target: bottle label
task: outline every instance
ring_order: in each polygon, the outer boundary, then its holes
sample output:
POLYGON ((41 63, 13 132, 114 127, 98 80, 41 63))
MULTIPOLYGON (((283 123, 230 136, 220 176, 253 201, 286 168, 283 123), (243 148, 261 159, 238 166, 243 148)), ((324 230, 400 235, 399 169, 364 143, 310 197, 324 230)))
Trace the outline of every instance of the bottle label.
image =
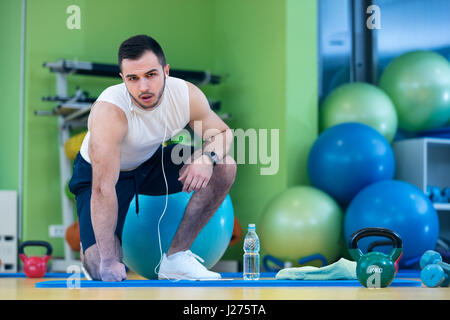
POLYGON ((247 249, 252 251, 256 249, 256 239, 246 239, 245 242, 246 249, 247 249))

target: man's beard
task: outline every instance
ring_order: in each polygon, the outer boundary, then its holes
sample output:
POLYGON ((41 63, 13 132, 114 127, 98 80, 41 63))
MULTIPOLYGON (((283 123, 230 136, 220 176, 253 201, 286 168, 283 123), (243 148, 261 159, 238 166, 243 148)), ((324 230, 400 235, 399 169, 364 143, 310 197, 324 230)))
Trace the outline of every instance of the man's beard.
MULTIPOLYGON (((142 108, 145 110, 147 110, 155 108, 160 102, 164 93, 166 84, 166 77, 164 77, 164 82, 163 87, 159 93, 158 96, 157 100, 150 106, 146 106, 140 103, 138 99, 137 99, 128 91, 130 95, 134 101, 136 103, 142 108)), ((152 94, 150 93, 142 93, 145 94, 152 94)))

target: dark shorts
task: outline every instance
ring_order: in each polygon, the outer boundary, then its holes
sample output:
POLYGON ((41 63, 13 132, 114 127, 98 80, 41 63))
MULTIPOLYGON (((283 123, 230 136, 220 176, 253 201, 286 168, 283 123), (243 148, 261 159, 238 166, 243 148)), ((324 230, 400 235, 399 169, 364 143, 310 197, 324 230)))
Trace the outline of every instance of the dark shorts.
MULTIPOLYGON (((135 196, 136 198, 136 214, 139 210, 138 201, 138 194, 151 195, 166 195, 166 187, 161 163, 162 151, 164 160, 164 170, 167 180, 169 194, 176 193, 182 191, 183 186, 179 179, 179 170, 183 167, 183 163, 178 164, 173 162, 171 156, 172 150, 176 145, 175 143, 163 148, 160 146, 153 156, 142 164, 137 168, 131 171, 121 171, 116 186, 116 191, 118 202, 118 215, 117 224, 115 232, 116 236, 121 239, 123 227, 130 203, 135 196)), ((91 246, 96 243, 93 227, 92 226, 90 205, 92 186, 92 169, 91 164, 84 160, 79 152, 73 165, 73 174, 69 184, 70 191, 75 195, 81 242, 84 251, 91 246)), ((182 146, 179 153, 180 157, 185 161, 193 153, 194 148, 190 146, 182 146)))

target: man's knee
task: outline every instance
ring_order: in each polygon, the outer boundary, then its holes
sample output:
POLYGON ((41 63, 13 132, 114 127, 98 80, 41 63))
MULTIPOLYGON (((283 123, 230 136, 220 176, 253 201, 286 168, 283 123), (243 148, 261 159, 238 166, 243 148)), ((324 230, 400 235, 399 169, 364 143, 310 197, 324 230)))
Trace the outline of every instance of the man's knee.
POLYGON ((227 155, 222 160, 218 162, 214 169, 214 172, 219 176, 218 182, 219 180, 220 184, 226 188, 231 188, 235 180, 237 169, 237 165, 235 161, 231 156, 227 155))

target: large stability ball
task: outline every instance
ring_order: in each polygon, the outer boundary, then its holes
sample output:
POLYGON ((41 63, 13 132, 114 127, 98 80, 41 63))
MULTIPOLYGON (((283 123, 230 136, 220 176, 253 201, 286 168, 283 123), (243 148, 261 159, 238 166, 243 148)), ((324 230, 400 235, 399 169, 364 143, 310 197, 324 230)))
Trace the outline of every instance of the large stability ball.
MULTIPOLYGON (((403 242, 403 255, 400 262, 404 263, 411 259, 418 258, 427 250, 435 248, 439 233, 439 225, 438 216, 431 202, 421 190, 415 186, 406 182, 394 180, 376 182, 363 189, 351 202, 346 212, 344 226, 345 239, 348 243, 351 234, 360 229, 368 227, 381 227, 391 229, 399 234, 403 242)), ((386 241, 387 239, 380 237, 368 237, 359 241, 358 246, 363 252, 367 252, 369 244, 375 241, 386 241)), ((392 246, 374 247, 375 251, 389 252, 392 246)))
MULTIPOLYGON (((153 196, 139 195, 139 211, 137 215, 135 201, 131 202, 124 225, 122 237, 123 257, 125 264, 135 272, 148 279, 157 279, 157 275, 154 270, 161 258, 158 236, 158 222, 165 206, 166 196, 153 196)), ((216 264, 225 252, 229 244, 232 234, 234 223, 234 213, 231 199, 228 194, 222 204, 196 238, 190 250, 205 260, 205 267, 210 268, 216 264)), ((189 200, 194 193, 179 192, 169 195, 165 214, 160 223, 160 232, 162 252, 167 253, 173 238, 178 228, 189 200)))
POLYGON ((397 116, 395 108, 389 96, 382 90, 373 85, 366 83, 351 83, 340 86, 327 96, 322 105, 320 111, 320 124, 321 132, 337 124, 348 122, 359 122, 370 126, 382 134, 388 141, 392 141, 397 130, 397 116))
POLYGON ((394 174, 395 162, 393 151, 388 141, 377 131, 367 125, 359 123, 344 123, 332 127, 323 132, 314 143, 308 155, 307 169, 311 185, 325 192, 331 196, 343 206, 347 205, 356 194, 369 184, 382 180, 392 179, 394 174))
POLYGON ((380 79, 380 86, 391 98, 396 108, 399 120, 399 127, 407 131, 417 132, 442 126, 449 120, 450 114, 450 66, 448 61, 443 57, 435 52, 423 51, 414 51, 402 55, 394 59, 385 69, 380 79))
POLYGON ((270 201, 263 211, 257 232, 260 238, 261 245, 266 253, 284 261, 290 261, 295 265, 299 259, 315 254, 320 254, 326 258, 328 263, 332 263, 338 258, 341 248, 343 237, 342 231, 343 219, 343 214, 337 203, 329 196, 321 191, 309 186, 296 186, 288 189, 279 194, 270 201))

